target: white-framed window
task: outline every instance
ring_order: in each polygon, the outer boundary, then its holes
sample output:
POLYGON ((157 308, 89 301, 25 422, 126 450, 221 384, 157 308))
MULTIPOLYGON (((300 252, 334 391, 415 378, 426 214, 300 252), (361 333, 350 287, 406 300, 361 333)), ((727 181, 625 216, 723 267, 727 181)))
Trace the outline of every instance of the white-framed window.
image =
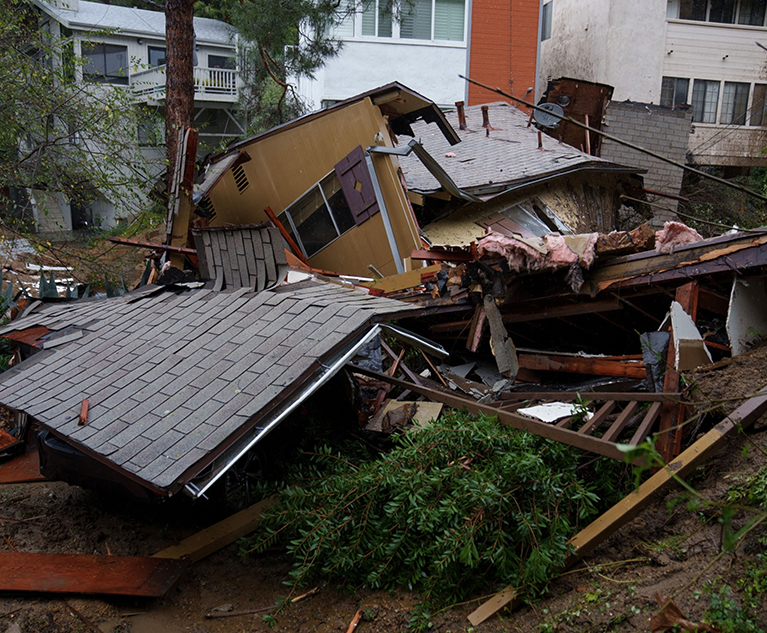
POLYGON ((660 104, 667 107, 676 108, 689 104, 688 96, 689 92, 689 85, 690 81, 688 78, 662 77, 662 84, 660 104))
POLYGON ((541 21, 541 32, 540 37, 541 41, 545 41, 551 37, 552 19, 553 0, 544 4, 543 3, 541 21))
POLYGON ((674 18, 725 24, 734 24, 754 26, 764 26, 767 9, 767 0, 670 0, 668 16, 674 18))
POLYGON ((83 42, 81 48, 84 61, 82 69, 84 79, 95 82, 127 85, 129 76, 127 47, 114 44, 83 42))
POLYGON ((693 83, 692 101, 693 111, 693 122, 704 123, 716 123, 719 97, 720 82, 718 81, 695 79, 693 83))
POLYGON ((160 66, 165 65, 166 61, 166 47, 150 46, 148 48, 148 62, 150 67, 152 68, 160 66))
MULTIPOLYGON (((428 41, 440 41, 463 42, 465 38, 465 22, 466 0, 410 0, 394 7, 385 0, 372 0, 361 7, 356 32, 357 36, 428 41), (394 17, 399 10, 399 21, 394 17)), ((336 31, 338 37, 348 32, 349 27, 345 21, 336 31)))
POLYGON ((277 216, 279 220, 298 244, 306 257, 311 257, 356 225, 335 171, 330 173, 313 186, 297 200, 277 216))
POLYGON ((720 124, 746 125, 750 88, 750 84, 738 82, 724 82, 724 87, 723 91, 720 124))

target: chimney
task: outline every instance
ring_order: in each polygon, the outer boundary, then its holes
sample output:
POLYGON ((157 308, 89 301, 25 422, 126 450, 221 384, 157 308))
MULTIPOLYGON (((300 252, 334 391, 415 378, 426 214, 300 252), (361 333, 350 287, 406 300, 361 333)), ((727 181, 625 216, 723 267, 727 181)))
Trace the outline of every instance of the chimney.
POLYGON ((482 122, 482 127, 488 128, 490 127, 489 116, 489 107, 486 105, 481 106, 481 107, 483 123, 482 122))
POLYGON ((459 130, 467 130, 466 118, 465 113, 464 107, 465 103, 464 101, 458 101, 454 103, 456 105, 459 124, 459 130))

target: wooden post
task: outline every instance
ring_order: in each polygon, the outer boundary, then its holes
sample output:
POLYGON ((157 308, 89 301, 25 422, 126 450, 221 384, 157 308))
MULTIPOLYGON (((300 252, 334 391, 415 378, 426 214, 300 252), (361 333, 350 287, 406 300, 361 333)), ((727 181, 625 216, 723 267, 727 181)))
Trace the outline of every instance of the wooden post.
MULTIPOLYGON (((685 418, 685 408, 683 404, 666 402, 661 405, 659 434, 657 447, 666 464, 680 453, 683 431, 681 427, 685 418)), ((677 288, 675 299, 695 322, 697 312, 698 296, 698 282, 694 281, 677 288)), ((669 392, 677 392, 679 388, 679 375, 675 367, 676 347, 676 342, 672 331, 669 343, 663 389, 664 393, 669 392)))

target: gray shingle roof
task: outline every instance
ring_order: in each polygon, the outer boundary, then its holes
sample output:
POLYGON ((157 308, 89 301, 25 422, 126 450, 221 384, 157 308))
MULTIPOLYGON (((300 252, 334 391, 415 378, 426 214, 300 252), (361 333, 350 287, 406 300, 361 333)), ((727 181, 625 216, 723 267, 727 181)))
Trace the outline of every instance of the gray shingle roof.
POLYGON ((95 456, 164 490, 174 486, 188 469, 208 464, 207 454, 249 422, 256 423, 274 397, 290 393, 316 372, 339 344, 350 341, 374 321, 417 308, 400 302, 325 283, 307 282, 255 294, 243 288, 229 293, 208 290, 178 291, 152 287, 118 298, 63 304, 43 304, 33 313, 1 329, 0 335, 40 325, 55 330, 78 327, 84 331, 81 338, 38 354, 0 376, 0 403, 27 414, 95 456), (78 426, 81 403, 87 397, 90 406, 86 425, 78 426))
MULTIPOLYGON (((70 28, 82 30, 105 29, 118 31, 124 34, 153 36, 165 40, 165 14, 160 11, 152 11, 129 7, 103 4, 81 0, 77 11, 61 8, 43 0, 37 0, 37 4, 48 13, 70 28)), ((233 45, 236 34, 234 27, 218 20, 194 17, 194 28, 198 42, 214 43, 224 45, 233 45)))
MULTIPOLYGON (((412 124, 415 136, 448 173, 460 188, 476 194, 485 188, 518 186, 534 180, 550 177, 576 169, 620 169, 628 171, 642 171, 624 167, 579 151, 542 133, 542 149, 538 149, 538 133, 535 127, 528 127, 529 115, 506 102, 489 104, 489 118, 492 128, 488 137, 482 125, 481 106, 466 107, 467 130, 460 130, 456 111, 446 112, 446 117, 462 139, 458 145, 450 146, 435 128, 419 121, 412 124), (457 157, 447 158, 445 153, 454 153, 457 157)), ((399 159, 408 187, 418 193, 429 193, 439 190, 439 184, 414 154, 399 159)))

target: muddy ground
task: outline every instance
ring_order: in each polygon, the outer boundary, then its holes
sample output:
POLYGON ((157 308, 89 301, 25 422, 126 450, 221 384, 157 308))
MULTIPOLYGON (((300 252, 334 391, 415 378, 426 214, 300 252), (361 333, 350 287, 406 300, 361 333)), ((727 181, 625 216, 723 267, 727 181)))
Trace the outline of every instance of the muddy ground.
MULTIPOLYGON (((710 581, 725 582, 735 588, 745 566, 757 554, 756 534, 749 537, 735 555, 716 560, 723 534, 714 512, 690 512, 681 503, 670 510, 668 502, 680 494, 675 490, 662 497, 575 567, 553 582, 546 597, 534 604, 503 612, 477 627, 476 631, 649 631, 649 618, 657 610, 654 593, 670 594, 693 621, 700 621, 706 608, 705 585, 710 581)), ((0 631, 31 633, 97 631, 143 633, 167 632, 226 633, 269 630, 261 614, 210 619, 207 615, 266 608, 289 592, 284 583, 291 564, 277 551, 241 560, 236 543, 191 566, 168 595, 158 600, 0 594, 0 631)), ((159 507, 141 506, 106 497, 58 482, 0 486, 0 551, 150 555, 176 543, 221 518, 209 508, 181 500, 159 507)), ((365 612, 358 631, 405 631, 418 596, 405 592, 354 591, 323 583, 318 594, 295 605, 278 617, 274 631, 345 631, 358 608, 365 612)), ((692 475, 691 481, 710 500, 724 500, 728 490, 767 463, 767 434, 767 419, 762 419, 748 432, 754 447, 742 437, 733 438, 722 451, 692 475)), ((724 400, 731 411, 738 403, 732 399, 745 396, 766 384, 767 347, 763 347, 720 369, 688 376, 694 383, 694 397, 704 402, 724 400)), ((480 598, 434 615, 431 630, 443 633, 472 630, 466 616, 484 600, 480 598)), ((141 259, 120 249, 119 256, 134 273, 141 269, 141 259)), ((487 595, 500 588, 487 586, 487 595)), ((767 606, 762 620, 767 628, 767 606)))

